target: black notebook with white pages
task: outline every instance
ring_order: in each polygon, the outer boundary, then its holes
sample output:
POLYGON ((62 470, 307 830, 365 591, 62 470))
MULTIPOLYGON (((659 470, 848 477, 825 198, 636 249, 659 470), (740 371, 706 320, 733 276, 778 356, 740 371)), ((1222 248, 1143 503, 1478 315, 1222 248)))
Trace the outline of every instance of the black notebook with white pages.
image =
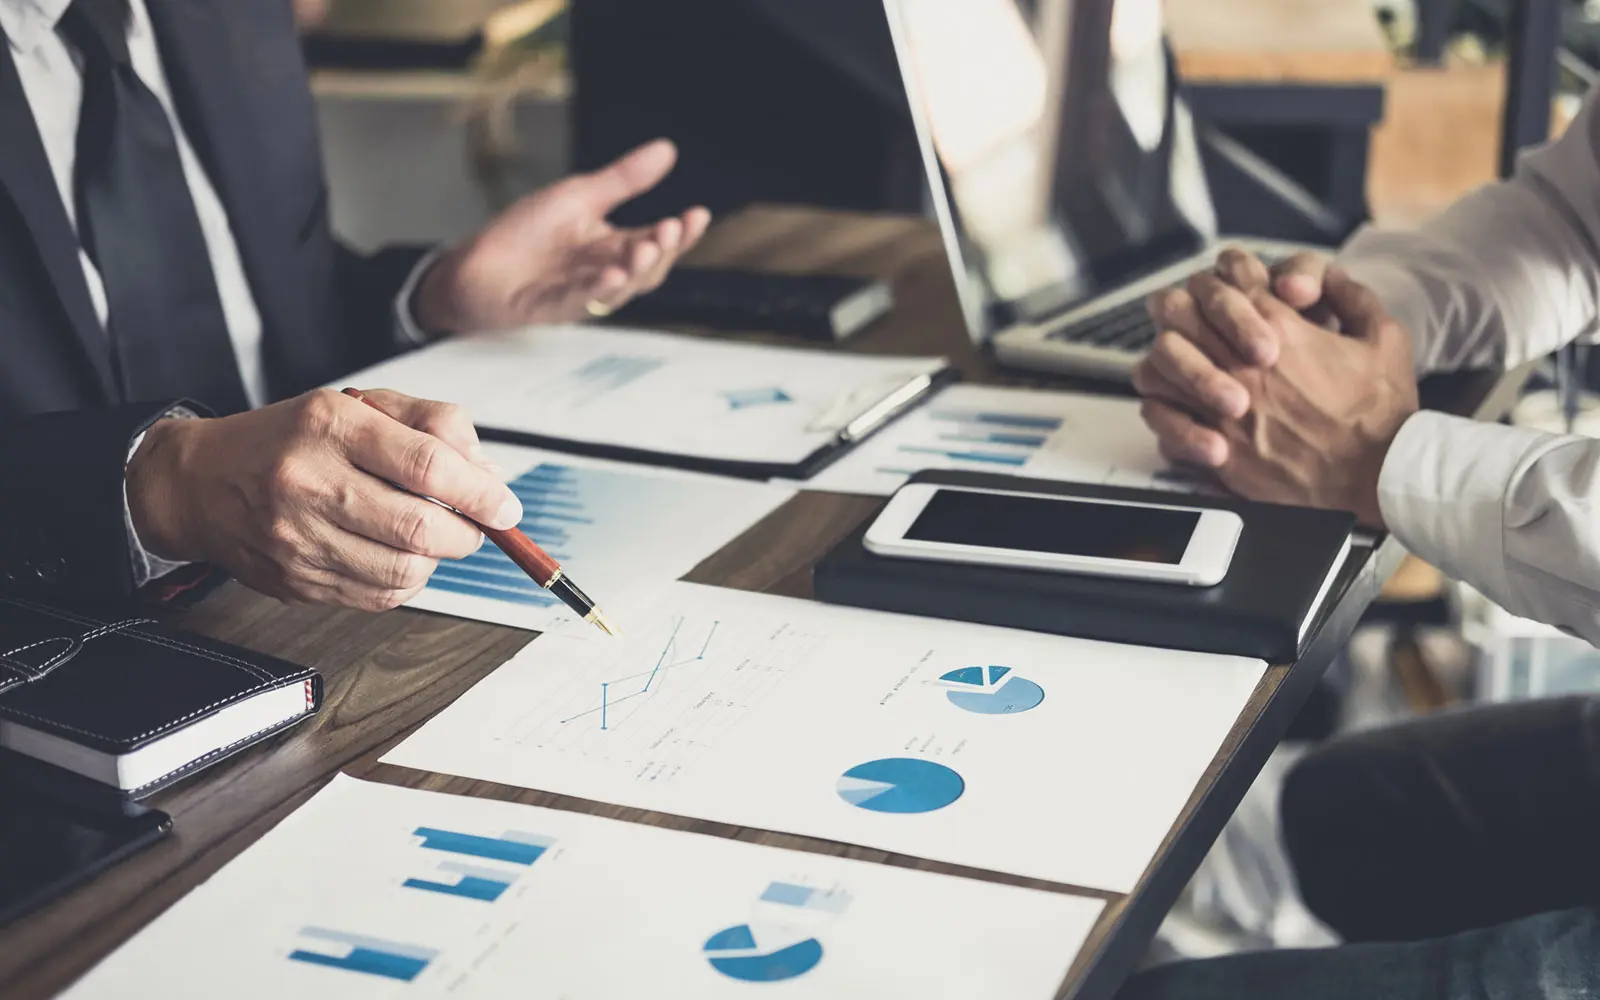
POLYGON ((170 628, 146 618, 89 615, 0 596, 0 746, 112 787, 135 799, 164 788, 314 714, 321 704, 322 682, 314 670, 170 628))
POLYGON ((1179 586, 1168 583, 995 566, 886 557, 865 549, 865 526, 836 546, 814 569, 814 589, 818 600, 895 612, 954 619, 1106 641, 1258 658, 1284 664, 1301 656, 1336 592, 1350 553, 1355 517, 1346 512, 1258 503, 1223 497, 1173 493, 945 470, 919 472, 910 482, 1134 503, 1170 504, 1235 511, 1244 522, 1225 578, 1213 586, 1179 586))

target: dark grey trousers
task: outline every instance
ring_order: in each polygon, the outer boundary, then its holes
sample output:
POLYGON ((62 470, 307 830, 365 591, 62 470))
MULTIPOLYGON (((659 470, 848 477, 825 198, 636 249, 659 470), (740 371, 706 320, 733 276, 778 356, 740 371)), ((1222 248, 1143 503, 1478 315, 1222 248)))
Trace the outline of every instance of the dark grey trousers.
POLYGON ((1284 834, 1306 903, 1351 944, 1325 950, 1265 952, 1163 966, 1127 983, 1117 1000, 1344 1000, 1600 1000, 1600 698, 1567 698, 1470 709, 1334 741, 1306 757, 1288 778, 1282 804, 1284 834))

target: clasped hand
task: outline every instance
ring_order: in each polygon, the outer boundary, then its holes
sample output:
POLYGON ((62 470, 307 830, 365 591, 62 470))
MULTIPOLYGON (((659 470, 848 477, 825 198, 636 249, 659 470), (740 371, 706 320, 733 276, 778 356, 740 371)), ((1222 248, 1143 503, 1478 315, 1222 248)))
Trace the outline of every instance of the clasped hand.
POLYGON ((1195 274, 1185 286, 1154 294, 1147 305, 1159 332, 1150 354, 1135 369, 1133 382, 1143 400, 1141 412, 1169 461, 1210 469, 1225 487, 1246 498, 1353 511, 1366 525, 1383 526, 1377 488, 1385 455, 1404 421, 1419 408, 1409 335, 1388 315, 1372 292, 1317 256, 1301 255, 1271 271, 1252 255, 1233 249, 1222 253, 1214 270, 1195 274))

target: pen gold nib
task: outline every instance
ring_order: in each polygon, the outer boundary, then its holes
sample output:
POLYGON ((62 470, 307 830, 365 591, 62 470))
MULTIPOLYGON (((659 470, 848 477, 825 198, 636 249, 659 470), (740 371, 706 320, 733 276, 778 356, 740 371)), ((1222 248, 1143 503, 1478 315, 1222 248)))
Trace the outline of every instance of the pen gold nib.
POLYGON ((589 620, 608 635, 615 637, 620 635, 619 631, 613 626, 599 609, 595 608, 588 617, 589 620))

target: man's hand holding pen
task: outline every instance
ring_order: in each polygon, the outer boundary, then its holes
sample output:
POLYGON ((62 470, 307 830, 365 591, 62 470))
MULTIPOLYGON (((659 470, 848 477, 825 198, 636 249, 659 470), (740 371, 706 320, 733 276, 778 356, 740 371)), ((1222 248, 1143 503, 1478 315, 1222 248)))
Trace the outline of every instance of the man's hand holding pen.
POLYGON ((522 518, 521 503, 485 461, 472 422, 458 407, 377 389, 368 394, 384 413, 332 390, 319 390, 254 411, 219 419, 165 419, 153 426, 127 468, 128 509, 140 541, 151 554, 171 560, 212 562, 252 588, 284 600, 332 603, 380 611, 402 604, 423 588, 440 559, 466 557, 483 543, 483 535, 463 517, 421 497, 433 497, 490 529, 514 528, 522 518))

